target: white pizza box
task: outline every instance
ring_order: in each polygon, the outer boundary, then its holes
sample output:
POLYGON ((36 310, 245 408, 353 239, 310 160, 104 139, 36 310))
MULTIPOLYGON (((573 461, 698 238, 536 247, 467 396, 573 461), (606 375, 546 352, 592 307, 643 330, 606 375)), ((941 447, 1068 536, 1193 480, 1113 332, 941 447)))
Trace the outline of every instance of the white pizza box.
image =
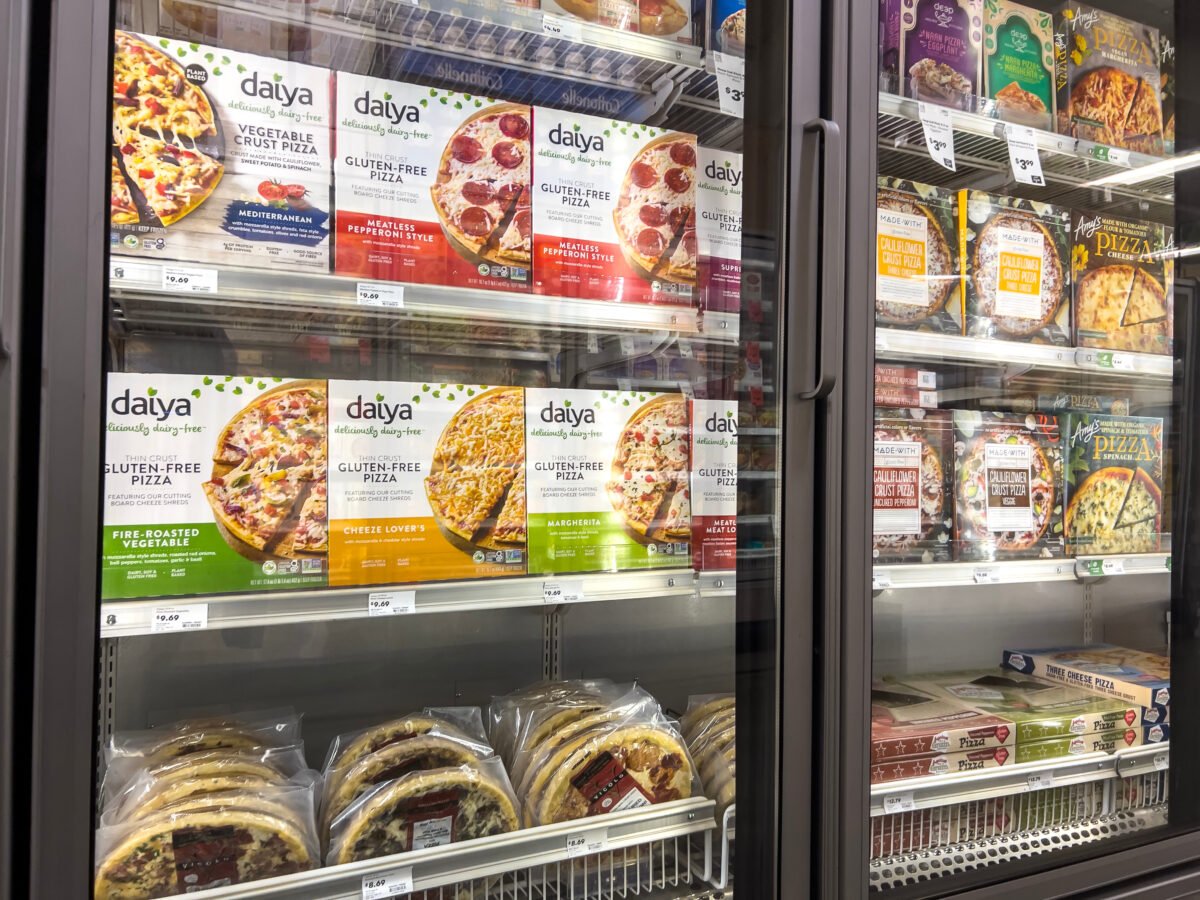
MULTIPOLYGON (((614 463, 627 423, 653 403, 684 403, 681 395, 631 391, 527 388, 526 393, 526 451, 530 574, 688 566, 689 562, 689 539, 667 539, 661 528, 650 528, 647 533, 639 533, 613 502, 623 495, 622 474, 614 463)), ((670 437, 683 442, 674 448, 686 455, 686 426, 670 437)), ((682 485, 673 485, 676 492, 687 488, 685 455, 682 485)), ((667 516, 669 503, 664 502, 657 519, 667 516)), ((643 471, 639 476, 644 482, 658 473, 643 471)))
POLYGON ((697 399, 690 402, 691 446, 691 488, 693 563, 696 569, 701 571, 730 570, 736 568, 736 531, 738 464, 737 401, 697 399))
POLYGON ((719 312, 737 312, 740 305, 741 280, 742 206, 742 154, 702 147, 698 147, 697 202, 698 281, 704 309, 719 312))
MULTIPOLYGON (((257 398, 295 383, 289 379, 245 376, 111 374, 107 377, 101 596, 106 600, 175 595, 192 595, 321 586, 326 583, 326 564, 322 554, 291 555, 281 546, 268 545, 265 552, 257 552, 220 527, 202 486, 216 474, 214 460, 226 425, 257 398)), ((303 384, 323 386, 323 382, 308 381, 303 384)))
POLYGON ((112 226, 112 245, 116 252, 147 257, 297 270, 328 271, 331 186, 331 73, 326 69, 152 35, 132 35, 135 39, 168 56, 204 94, 212 108, 217 133, 196 139, 142 129, 142 135, 162 139, 181 150, 201 153, 221 164, 221 177, 205 200, 181 218, 165 226, 147 206, 139 185, 160 184, 136 177, 125 163, 128 144, 119 127, 114 127, 114 152, 139 211, 139 221, 112 226))
POLYGON ((502 252, 502 246, 519 239, 523 227, 528 241, 528 153, 529 107, 479 96, 340 72, 336 84, 335 174, 337 186, 335 272, 367 279, 514 291, 527 291, 531 280, 527 248, 521 261, 502 252), (493 149, 504 143, 510 168, 501 167, 487 147, 473 144, 475 178, 459 177, 462 188, 453 195, 459 205, 450 211, 454 218, 445 222, 433 195, 445 155, 457 139, 475 140, 461 129, 481 128, 495 115, 512 124, 515 140, 496 132, 493 149), (478 232, 478 243, 466 244, 455 229, 467 219, 478 232))
MULTIPOLYGON (((490 507, 478 530, 468 539, 455 534, 432 508, 427 485, 446 468, 482 466, 483 459, 454 455, 445 467, 434 460, 440 442, 450 437, 448 425, 467 405, 514 392, 516 408, 521 411, 520 388, 422 382, 331 381, 329 390, 330 466, 329 506, 330 534, 330 585, 384 584, 525 574, 525 549, 522 541, 502 542, 488 539, 515 485, 515 477, 506 478, 504 492, 490 507)), ((514 423, 517 444, 523 439, 523 422, 514 423)))
POLYGON ((1164 654, 1142 651, 1101 643, 1092 645, 1027 649, 1003 650, 1002 661, 1003 666, 1046 680, 1074 686, 1102 696, 1116 698, 1130 704, 1156 708, 1165 716, 1169 711, 1171 696, 1169 657, 1164 654))
POLYGON ((680 264, 670 271, 670 262, 680 262, 695 242, 695 136, 648 126, 539 107, 534 110, 534 291, 540 294, 606 301, 692 305, 696 294, 695 259, 690 277, 680 264), (636 206, 621 206, 622 196, 644 151, 659 149, 668 154, 674 148, 685 164, 651 168, 647 197, 636 206), (640 217, 644 207, 654 207, 661 222, 649 226, 640 217), (642 251, 652 251, 654 263, 641 264, 635 248, 640 239, 642 251), (627 240, 618 229, 618 209, 625 209, 627 240), (693 149, 691 164, 687 164, 687 148, 693 149), (667 185, 668 174, 676 190, 667 185))

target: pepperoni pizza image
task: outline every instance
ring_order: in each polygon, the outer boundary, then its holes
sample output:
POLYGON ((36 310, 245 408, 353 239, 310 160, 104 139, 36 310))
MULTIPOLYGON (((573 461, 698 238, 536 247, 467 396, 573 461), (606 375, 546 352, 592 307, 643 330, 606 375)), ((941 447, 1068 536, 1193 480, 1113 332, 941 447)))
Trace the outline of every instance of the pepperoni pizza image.
POLYGON ((693 136, 680 133, 670 133, 654 139, 643 147, 630 164, 624 179, 619 200, 613 216, 620 247, 628 263, 646 278, 688 285, 695 285, 697 266, 695 218, 696 142, 693 136))

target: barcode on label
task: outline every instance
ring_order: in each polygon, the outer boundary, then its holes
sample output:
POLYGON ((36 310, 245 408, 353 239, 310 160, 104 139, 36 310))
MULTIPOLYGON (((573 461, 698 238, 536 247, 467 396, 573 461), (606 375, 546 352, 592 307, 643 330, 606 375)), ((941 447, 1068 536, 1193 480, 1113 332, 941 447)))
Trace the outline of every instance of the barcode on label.
POLYGON ((358 282, 356 296, 358 305, 385 308, 402 308, 404 304, 404 286, 382 282, 358 282))
POLYGON ((608 834, 606 826, 585 831, 569 833, 566 838, 566 853, 568 858, 572 858, 601 852, 607 848, 608 842, 608 834))
POLYGON ((182 606, 158 607, 153 609, 151 619, 151 633, 161 633, 183 631, 203 630, 207 628, 208 616, 208 604, 193 604, 182 606))
POLYGON ((889 814, 910 811, 915 808, 913 793, 906 793, 888 796, 884 798, 884 811, 889 814))
POLYGON ((368 616, 405 614, 415 612, 415 591, 408 591, 373 592, 368 595, 368 616))
POLYGON ((378 875, 362 876, 362 900, 379 900, 411 893, 413 889, 412 867, 410 866, 391 870, 378 875))

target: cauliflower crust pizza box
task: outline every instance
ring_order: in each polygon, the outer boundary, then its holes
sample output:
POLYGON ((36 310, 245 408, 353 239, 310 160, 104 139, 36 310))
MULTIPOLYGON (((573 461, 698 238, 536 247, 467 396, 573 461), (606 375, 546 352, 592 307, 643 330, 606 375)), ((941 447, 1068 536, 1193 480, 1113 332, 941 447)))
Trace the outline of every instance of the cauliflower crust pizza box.
POLYGON ((690 496, 692 507, 692 543, 693 565, 698 571, 730 570, 736 568, 736 517, 738 462, 737 401, 694 399, 690 402, 691 444, 691 475, 690 496))
POLYGON ((534 290, 538 294, 596 300, 692 305, 697 291, 696 181, 697 177, 696 139, 693 135, 539 107, 534 114, 534 290))
POLYGON ((326 453, 326 386, 325 381, 223 376, 113 374, 108 375, 102 577, 102 599, 236 592, 325 585, 328 547, 325 537, 326 453))
POLYGON ((1047 13, 1006 0, 984 0, 984 31, 983 94, 993 103, 997 116, 1003 120, 1048 131, 1054 131, 1056 119, 1056 96, 1053 16, 1047 13))
POLYGON ((1064 527, 1068 550, 1075 555, 1090 555, 1158 552, 1163 545, 1163 420, 1156 418, 1071 414, 1067 419, 1067 504, 1064 517, 1064 527))
POLYGON ((1002 746, 994 748, 887 760, 871 766, 870 777, 871 784, 931 776, 958 774, 995 768, 1012 762, 1014 757, 1013 748, 1002 746))
POLYGON ((982 0, 901 0, 899 48, 899 77, 904 95, 919 100, 971 111, 975 110, 982 85, 981 74, 982 0))
POLYGON ((953 555, 953 495, 951 491, 953 471, 951 416, 945 412, 928 412, 917 409, 890 409, 876 408, 874 420, 873 520, 873 563, 949 561, 953 555))
POLYGON ((692 524, 689 476, 689 435, 687 403, 683 395, 628 391, 530 389, 526 391, 530 573, 605 571, 654 567, 688 566, 692 524))
POLYGON ((331 86, 329 70, 190 43, 117 30, 114 36, 112 173, 110 215, 113 251, 145 257, 327 272, 331 170, 331 86))
POLYGON ((1059 131, 1070 136, 1152 155, 1163 154, 1163 124, 1159 60, 1159 33, 1157 29, 1080 3, 1068 2, 1056 14, 1056 78, 1059 131))
POLYGON ((737 312, 740 305, 741 279, 742 203, 742 154, 699 147, 696 193, 697 203, 698 281, 703 309, 716 312, 737 312))
POLYGON ((340 72, 337 81, 336 175, 338 208, 336 226, 335 271, 340 274, 374 279, 512 291, 529 291, 531 272, 531 109, 526 105, 340 72))
POLYGON ((1165 254, 1174 248, 1174 229, 1160 224, 1117 217, 1107 214, 1076 211, 1073 217, 1072 267, 1073 271, 1073 322, 1076 345, 1083 347, 1171 355, 1173 346, 1173 261, 1164 259, 1165 254))
POLYGON ((332 381, 330 385, 332 484, 330 512, 331 584, 347 585, 413 582, 525 574, 524 403, 523 388, 419 382, 403 383, 332 381))
POLYGON ((955 542, 958 558, 965 560, 997 560, 1019 558, 1051 558, 1063 555, 1063 457, 1057 418, 1044 413, 1018 414, 956 410, 952 414, 955 432, 954 450, 955 542))
POLYGON ((983 712, 964 702, 925 692, 899 682, 880 682, 872 686, 872 719, 871 760, 873 764, 890 759, 969 751, 970 750, 1013 746, 1015 730, 1010 720, 983 712))
POLYGON ((912 388, 928 391, 937 391, 937 376, 936 372, 909 367, 877 363, 874 372, 875 384, 892 387, 912 388))
POLYGON ((1097 752, 1109 753, 1140 746, 1144 743, 1141 729, 1131 728, 1124 728, 1101 733, 1091 733, 1058 737, 1022 743, 1018 743, 1016 750, 1016 763, 1039 762, 1097 752))
POLYGON ((1094 644, 1087 647, 1060 647, 1030 650, 1004 650, 1003 665, 1011 669, 1062 684, 1072 685, 1099 695, 1116 698, 1126 703, 1160 709, 1165 715, 1170 709, 1170 659, 1165 655, 1106 644, 1094 644))
POLYGON ((1053 205, 966 189, 960 192, 960 249, 964 279, 966 315, 965 333, 972 336, 1067 346, 1071 345, 1070 312, 1070 269, 1068 261, 1070 225, 1070 211, 1053 205))
POLYGON ((877 200, 876 261, 877 266, 875 308, 877 324, 885 327, 914 329, 946 334, 961 334, 963 317, 958 232, 958 203, 952 191, 903 179, 881 176, 878 180, 877 200))

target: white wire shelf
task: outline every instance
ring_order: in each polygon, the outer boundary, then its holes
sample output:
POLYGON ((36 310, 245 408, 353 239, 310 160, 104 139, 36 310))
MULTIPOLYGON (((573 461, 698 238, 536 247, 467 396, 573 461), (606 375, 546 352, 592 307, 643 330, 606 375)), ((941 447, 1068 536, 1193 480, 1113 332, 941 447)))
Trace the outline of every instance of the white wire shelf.
POLYGON ((1168 574, 1171 568, 1171 553, 1150 553, 1123 555, 1067 557, 1043 559, 919 564, 878 565, 873 568, 872 590, 881 591, 939 587, 959 587, 1056 581, 1085 581, 1129 575, 1168 574))

